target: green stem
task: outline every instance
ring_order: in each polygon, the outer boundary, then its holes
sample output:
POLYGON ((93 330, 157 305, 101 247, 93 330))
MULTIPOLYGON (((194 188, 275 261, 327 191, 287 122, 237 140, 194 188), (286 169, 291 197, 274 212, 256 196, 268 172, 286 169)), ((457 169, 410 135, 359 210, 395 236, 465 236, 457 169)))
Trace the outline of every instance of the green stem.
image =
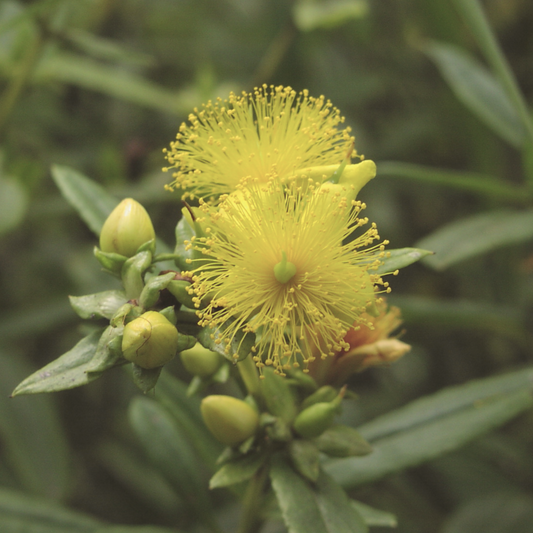
POLYGON ((257 401, 261 401, 261 394, 260 381, 258 371, 254 361, 253 360, 251 355, 249 355, 243 360, 238 362, 237 367, 243 380, 249 394, 253 396, 257 401))
POLYGON ((243 502, 243 510, 239 527, 237 533, 257 533, 262 525, 263 520, 260 516, 260 512, 263 504, 263 494, 269 471, 268 465, 263 465, 256 473, 249 482, 243 502))

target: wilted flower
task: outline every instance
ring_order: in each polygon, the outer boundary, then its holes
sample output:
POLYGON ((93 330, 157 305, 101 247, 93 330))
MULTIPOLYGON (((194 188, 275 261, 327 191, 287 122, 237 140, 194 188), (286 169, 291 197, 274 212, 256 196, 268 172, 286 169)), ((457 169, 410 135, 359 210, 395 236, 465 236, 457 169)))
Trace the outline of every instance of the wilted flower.
POLYGON ((310 373, 319 384, 327 383, 337 385, 344 384, 349 376, 362 371, 372 366, 384 366, 397 360, 410 351, 411 346, 396 338, 390 338, 391 333, 401 325, 400 310, 392 305, 389 309, 384 301, 383 301, 378 303, 379 314, 375 317, 367 316, 365 323, 355 323, 353 328, 349 330, 343 339, 349 346, 348 350, 338 351, 333 357, 322 360, 317 358, 309 366, 310 373))
POLYGON ((254 358, 258 367, 273 365, 280 374, 293 363, 297 367, 296 354, 301 354, 305 366, 317 355, 324 357, 349 348, 349 343, 343 339, 354 323, 370 324, 365 312, 375 302, 375 285, 380 285, 388 292, 388 284, 373 272, 383 255, 383 243, 366 248, 380 237, 374 224, 361 236, 352 235, 356 229, 368 223, 367 218, 357 218, 364 205, 357 201, 348 202, 344 195, 309 182, 304 188, 293 181, 283 186, 271 180, 267 185, 253 183, 224 198, 218 210, 206 209, 210 232, 208 236, 196 239, 188 245, 204 253, 197 269, 187 273, 192 279, 198 307, 203 299, 210 302, 205 309, 197 311, 202 326, 218 327, 222 329, 219 340, 229 345, 239 329, 257 334, 254 358))
POLYGON ((322 96, 315 98, 308 95, 308 90, 298 93, 289 87, 264 85, 250 93, 243 92, 239 95, 231 93, 228 99, 209 102, 189 115, 189 124, 182 123, 175 141, 165 153, 171 168, 175 169, 173 185, 188 191, 188 195, 206 198, 234 191, 243 179, 256 179, 265 184, 271 179, 290 176, 310 167, 329 165, 338 166, 345 157, 347 148, 353 141, 349 128, 337 129, 344 121, 337 108, 322 96))

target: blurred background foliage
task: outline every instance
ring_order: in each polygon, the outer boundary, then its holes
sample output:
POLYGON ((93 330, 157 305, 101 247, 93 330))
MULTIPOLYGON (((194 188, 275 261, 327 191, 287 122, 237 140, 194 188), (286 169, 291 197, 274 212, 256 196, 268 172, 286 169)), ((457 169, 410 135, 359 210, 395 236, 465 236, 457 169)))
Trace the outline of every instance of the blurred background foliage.
MULTIPOLYGON (((50 499, 96 518, 65 514, 62 525, 44 525, 48 504, 34 509, 40 526, 30 532, 68 531, 72 520, 83 531, 127 531, 109 528, 105 523, 146 524, 193 529, 199 504, 213 499, 226 531, 232 531, 237 509, 225 491, 201 492, 209 477, 199 463, 192 471, 180 469, 192 454, 168 415, 185 392, 174 390, 168 411, 158 412, 154 400, 142 399, 119 369, 86 387, 53 395, 6 399, 18 381, 67 350, 87 331, 69 307, 67 296, 117 288, 91 257, 95 240, 50 178, 51 164, 68 165, 95 180, 118 199, 130 196, 146 205, 160 238, 171 245, 180 210, 179 195, 164 191, 163 152, 192 108, 205 100, 265 83, 289 85, 331 98, 355 133, 357 150, 378 163, 378 177, 362 191, 368 215, 395 249, 414 245, 439 252, 433 258, 405 269, 393 282, 391 302, 402 307, 405 320, 404 340, 413 345, 412 353, 390 368, 366 371, 351 383, 361 396, 343 413, 346 421, 357 424, 441 388, 519 368, 531 363, 531 309, 533 298, 533 148, 530 116, 523 104, 533 97, 533 4, 528 0, 486 0, 482 5, 517 82, 517 87, 469 14, 470 0, 39 0, 1 0, 0 5, 0 367, 0 517, 8 523, 23 494, 50 499), (150 440, 159 432, 172 439, 172 450, 150 440), (174 465, 169 474, 165 454, 174 465)), ((398 515, 399 533, 526 532, 533 521, 533 415, 530 411, 504 427, 451 454, 354 491, 352 496, 398 515)), ((169 368, 178 377, 189 379, 177 360, 169 368)), ((217 455, 216 450, 204 450, 204 464, 217 455)))

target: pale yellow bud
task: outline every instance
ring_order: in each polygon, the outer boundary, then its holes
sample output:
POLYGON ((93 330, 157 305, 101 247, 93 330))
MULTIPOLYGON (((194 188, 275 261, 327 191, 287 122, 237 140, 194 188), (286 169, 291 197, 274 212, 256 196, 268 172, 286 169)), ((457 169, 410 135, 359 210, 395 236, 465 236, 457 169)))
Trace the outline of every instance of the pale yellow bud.
POLYGON ((122 343, 123 356, 128 360, 145 369, 157 368, 169 362, 175 355, 178 349, 179 341, 179 334, 175 326, 161 313, 154 311, 149 311, 125 325, 122 343))
POLYGON ((249 405, 243 401, 232 397, 221 395, 212 395, 203 399, 201 405, 201 413, 206 425, 213 435, 222 443, 230 446, 234 446, 243 442, 255 434, 258 428, 259 422, 259 417, 257 412, 249 405))
POLYGON ((197 343, 193 348, 180 352, 180 357, 186 370, 192 374, 201 377, 208 377, 215 373, 220 367, 223 361, 223 356, 204 347, 201 344, 197 343))
POLYGON ((100 247, 103 252, 110 253, 116 253, 128 257, 134 256, 139 247, 147 242, 155 239, 155 232, 149 215, 141 204, 130 198, 123 200, 112 212, 104 223, 100 236, 100 247))

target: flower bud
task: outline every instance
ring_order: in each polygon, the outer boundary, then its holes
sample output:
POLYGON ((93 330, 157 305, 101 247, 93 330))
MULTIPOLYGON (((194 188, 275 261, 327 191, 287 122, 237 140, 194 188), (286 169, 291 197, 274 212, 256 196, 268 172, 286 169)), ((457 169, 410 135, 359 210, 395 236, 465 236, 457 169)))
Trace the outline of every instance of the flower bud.
POLYGON ((232 397, 221 395, 212 395, 203 399, 201 405, 201 413, 206 425, 213 435, 222 443, 230 446, 234 446, 243 442, 254 435, 258 429, 259 421, 259 415, 252 407, 243 401, 232 397))
POLYGON ((210 376, 218 370, 223 360, 222 356, 204 347, 201 344, 197 343, 194 347, 190 349, 182 351, 180 354, 181 359, 186 370, 192 374, 203 378, 210 376))
POLYGON ((314 438, 320 435, 331 426, 335 417, 339 412, 340 405, 346 389, 344 387, 332 402, 321 402, 315 403, 301 411, 295 420, 293 426, 296 432, 305 438, 314 438))
POLYGON ((151 369, 159 367, 169 362, 176 354, 179 342, 179 334, 176 328, 161 313, 154 311, 148 311, 127 324, 124 329, 122 344, 123 357, 144 369, 151 369))
POLYGON ((150 217, 142 205, 130 198, 123 200, 112 212, 104 223, 100 236, 100 247, 103 252, 112 253, 116 253, 128 257, 134 256, 140 246, 152 240, 155 240, 155 232, 150 217))

